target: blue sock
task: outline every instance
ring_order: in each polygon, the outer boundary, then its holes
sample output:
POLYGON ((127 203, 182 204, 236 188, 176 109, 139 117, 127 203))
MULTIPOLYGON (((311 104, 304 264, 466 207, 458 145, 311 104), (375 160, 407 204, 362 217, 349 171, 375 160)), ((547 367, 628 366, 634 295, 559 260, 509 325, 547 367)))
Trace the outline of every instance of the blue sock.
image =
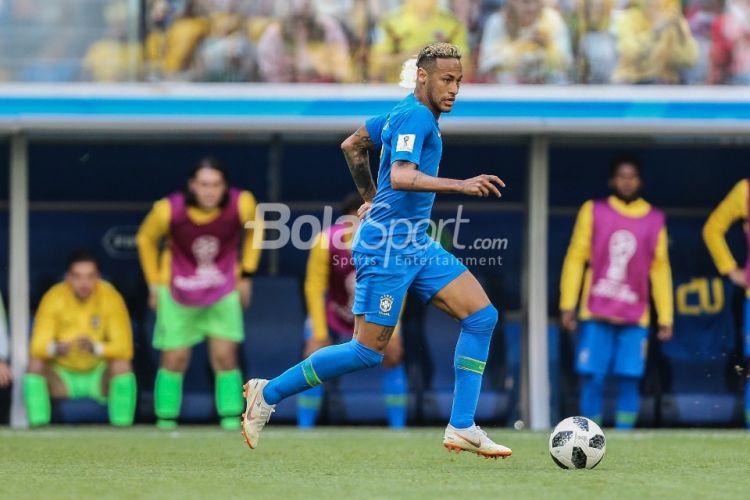
POLYGON ((600 425, 602 424, 603 402, 603 393, 605 376, 600 374, 587 374, 581 376, 581 380, 580 413, 584 416, 591 419, 600 425))
POLYGON ((389 427, 396 429, 404 428, 406 424, 407 410, 407 394, 406 373, 403 363, 395 367, 383 369, 383 387, 389 427))
POLYGON ((322 403, 323 393, 323 385, 319 385, 302 392, 297 399, 297 419, 298 427, 305 429, 314 427, 322 403))
POLYGON ((287 397, 319 385, 323 382, 351 372, 375 366, 381 363, 383 359, 383 355, 359 343, 355 338, 350 341, 342 344, 328 346, 315 352, 309 357, 268 382, 263 391, 264 398, 267 403, 273 405, 287 397))
POLYGON ((747 428, 750 429, 750 378, 746 378, 745 381, 745 419, 747 428))
POLYGON ((491 338, 498 318, 498 312, 491 304, 463 319, 460 324, 462 328, 456 346, 454 358, 455 380, 454 399, 450 419, 450 425, 459 429, 467 428, 474 425, 474 419, 481 389, 482 377, 488 356, 491 338))
POLYGON ((616 414, 615 427, 618 429, 628 430, 633 428, 637 420, 640 406, 640 394, 639 387, 640 379, 636 377, 630 377, 620 376, 618 379, 618 392, 616 414))

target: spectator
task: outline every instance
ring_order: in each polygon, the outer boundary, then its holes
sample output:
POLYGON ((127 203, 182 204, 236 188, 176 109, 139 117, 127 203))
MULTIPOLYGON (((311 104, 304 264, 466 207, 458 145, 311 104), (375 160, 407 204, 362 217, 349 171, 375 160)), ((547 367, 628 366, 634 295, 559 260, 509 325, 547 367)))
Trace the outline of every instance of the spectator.
POLYGON ((210 26, 202 3, 198 0, 187 0, 181 15, 167 28, 164 38, 163 61, 156 66, 162 66, 165 77, 190 76, 186 73, 190 68, 197 49, 204 38, 208 35, 210 26))
POLYGON ((603 84, 611 82, 612 73, 617 62, 617 52, 614 38, 611 33, 611 20, 613 13, 614 0, 577 0, 575 4, 575 9, 571 15, 569 25, 574 33, 573 35, 574 51, 576 55, 576 81, 582 83, 603 84))
POLYGON ((601 424, 603 415, 603 399, 604 383, 611 368, 617 378, 618 390, 615 426, 621 429, 630 429, 636 424, 640 403, 640 381, 644 374, 650 317, 650 291, 658 313, 659 339, 665 342, 672 337, 673 307, 671 272, 667 250, 667 238, 663 213, 640 198, 641 168, 637 159, 621 158, 613 162, 609 180, 613 195, 606 199, 585 202, 579 211, 562 271, 560 307, 562 327, 570 332, 577 330, 576 311, 582 283, 583 291, 579 313, 581 323, 576 354, 576 369, 582 384, 580 403, 581 414, 601 424))
POLYGON ((289 0, 290 11, 288 15, 268 26, 258 42, 259 66, 262 79, 267 82, 336 83, 351 82, 353 78, 353 71, 347 38, 343 28, 334 18, 317 15, 310 0, 289 0))
POLYGON ((198 51, 194 62, 195 68, 195 79, 201 81, 226 82, 236 82, 251 81, 256 79, 255 53, 253 47, 248 39, 243 18, 237 11, 235 3, 230 3, 222 10, 213 10, 210 17, 210 30, 209 35, 203 42, 198 51))
POLYGON ((3 301, 0 297, 0 424, 7 424, 10 404, 10 388, 13 378, 11 369, 9 363, 9 348, 8 341, 7 320, 3 301))
MULTIPOLYGON (((719 273, 727 277, 737 286, 745 289, 746 295, 744 321, 744 348, 743 352, 746 363, 746 374, 750 373, 750 286, 750 257, 744 268, 739 265, 733 256, 726 240, 726 233, 735 222, 748 222, 750 214, 750 179, 743 179, 737 183, 710 215, 703 229, 703 238, 717 268, 719 273)), ((747 428, 750 429, 750 382, 746 376, 745 387, 745 419, 747 428)), ((746 234, 747 250, 750 255, 750 232, 746 234)))
POLYGON ((128 34, 128 4, 122 0, 109 5, 105 10, 104 15, 106 21, 108 33, 105 38, 96 42, 90 46, 85 56, 83 64, 88 79, 100 82, 108 82, 131 81, 136 79, 141 55, 141 48, 138 42, 130 40, 128 34))
POLYGON ((705 84, 709 80, 710 64, 711 57, 710 56, 712 40, 713 36, 712 31, 712 27, 720 16, 723 10, 723 0, 694 0, 685 10, 687 21, 694 38, 695 38, 699 53, 697 63, 685 72, 685 80, 687 84, 705 84))
MULTIPOLYGON (((402 7, 390 12, 378 23, 369 58, 369 80, 374 81, 382 81, 390 83, 399 83, 402 66, 405 61, 415 56, 421 48, 432 42, 440 41, 455 44, 467 59, 469 55, 467 29, 453 13, 439 7, 437 0, 405 0, 402 7)), ((464 68, 464 72, 468 74, 468 68, 464 68)))
POLYGON ((87 251, 81 250, 71 254, 64 281, 55 285, 44 295, 36 313, 32 334, 28 371, 23 380, 24 397, 29 423, 33 427, 50 424, 50 397, 57 399, 91 398, 108 405, 111 425, 126 426, 133 424, 136 401, 136 382, 131 366, 133 343, 130 318, 122 297, 111 284, 101 279, 95 257, 87 251))
POLYGON ((216 405, 223 429, 240 429, 239 416, 244 406, 242 394, 242 375, 238 367, 238 347, 244 336, 242 308, 250 305, 252 286, 252 277, 258 265, 260 246, 253 243, 254 235, 263 236, 258 224, 244 232, 245 224, 254 221, 256 204, 253 194, 229 186, 225 171, 215 159, 203 158, 193 170, 184 189, 156 202, 139 229, 136 239, 142 268, 150 290, 150 304, 157 314, 153 343, 162 353, 154 391, 157 425, 161 428, 175 428, 181 405, 183 376, 188 366, 192 347, 207 339, 211 366, 216 375, 216 405), (246 234, 240 264, 239 245, 242 234, 246 234), (160 245, 167 239, 167 248, 160 257, 160 245))
POLYGON ((489 17, 485 25, 480 46, 478 65, 479 73, 492 82, 505 83, 539 84, 544 83, 564 83, 568 81, 567 76, 572 60, 568 31, 560 14, 552 8, 544 6, 543 0, 508 0, 506 6, 489 17))
POLYGON ((618 83, 643 84, 673 84, 684 83, 683 72, 698 61, 698 48, 686 20, 679 11, 679 3, 675 0, 636 0, 616 18, 614 28, 619 59, 613 75, 613 82, 618 83))
MULTIPOLYGON (((334 225, 318 235, 309 255, 304 286, 308 313, 304 334, 305 340, 305 357, 332 343, 342 343, 350 340, 354 331, 354 316, 351 311, 354 300, 355 271, 351 251, 351 242, 359 221, 356 213, 363 202, 360 194, 354 193, 343 201, 342 213, 349 220, 334 225)), ((395 335, 386 348, 383 364, 383 388, 389 426, 393 428, 403 428, 406 423, 406 373, 402 363, 403 351, 401 335, 395 335)), ((302 429, 314 426, 321 405, 324 385, 318 385, 300 394, 298 398, 298 424, 302 429)))
POLYGON ((147 20, 147 34, 144 45, 145 70, 144 72, 147 79, 158 79, 162 77, 164 72, 164 55, 166 34, 172 13, 172 5, 166 0, 151 0, 147 5, 148 9, 147 20))
POLYGON ((717 27, 712 50, 716 49, 716 61, 722 61, 727 69, 723 83, 742 84, 750 84, 750 0, 728 0, 726 13, 722 18, 722 24, 717 27), (718 57, 722 47, 729 54, 722 58, 718 57))

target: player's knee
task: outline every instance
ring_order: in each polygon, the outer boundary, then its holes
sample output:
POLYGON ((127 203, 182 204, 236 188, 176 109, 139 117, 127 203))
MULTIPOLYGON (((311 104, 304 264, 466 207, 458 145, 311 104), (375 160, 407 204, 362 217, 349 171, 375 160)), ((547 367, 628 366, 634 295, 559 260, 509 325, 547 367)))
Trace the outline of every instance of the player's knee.
POLYGON ((45 372, 45 364, 43 360, 31 358, 27 368, 27 372, 32 374, 43 375, 45 372))
POLYGON ((491 303, 489 305, 465 318, 461 322, 461 326, 463 331, 479 333, 485 333, 491 336, 498 321, 498 311, 491 303))
POLYGON ((349 343, 350 347, 363 366, 363 368, 368 368, 378 366, 383 362, 384 354, 362 344, 355 339, 352 339, 349 343))
POLYGON ((394 368, 398 366, 402 363, 402 357, 401 353, 394 353, 386 351, 382 362, 382 368, 394 368))
POLYGON ((237 359, 236 352, 232 351, 221 351, 223 352, 213 353, 211 357, 212 364, 215 371, 223 371, 232 370, 237 367, 237 359))
POLYGON ((109 373, 113 376, 124 374, 132 372, 132 368, 131 364, 129 360, 119 359, 113 359, 108 362, 108 369, 109 373))

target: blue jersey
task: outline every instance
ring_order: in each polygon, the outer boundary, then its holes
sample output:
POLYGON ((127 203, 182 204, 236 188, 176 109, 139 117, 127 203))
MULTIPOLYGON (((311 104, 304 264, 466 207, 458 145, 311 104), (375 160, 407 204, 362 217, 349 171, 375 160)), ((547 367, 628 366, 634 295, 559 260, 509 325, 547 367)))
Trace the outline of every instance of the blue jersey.
POLYGON ((442 152, 442 142, 437 120, 430 110, 416 99, 415 94, 410 94, 392 109, 389 114, 367 120, 366 127, 375 145, 382 145, 376 192, 371 212, 359 227, 352 250, 370 254, 384 254, 389 247, 390 253, 413 254, 430 243, 427 230, 435 195, 429 192, 397 191, 391 188, 390 175, 392 162, 402 160, 416 164, 419 171, 431 176, 437 176, 442 152))

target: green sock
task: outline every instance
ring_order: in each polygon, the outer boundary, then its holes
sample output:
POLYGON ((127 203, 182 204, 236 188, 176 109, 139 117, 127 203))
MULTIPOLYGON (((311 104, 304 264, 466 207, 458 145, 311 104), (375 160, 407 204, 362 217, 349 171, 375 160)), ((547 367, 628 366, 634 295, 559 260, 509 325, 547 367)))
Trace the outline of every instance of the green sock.
POLYGON ((108 405, 110 423, 115 426, 131 426, 133 423, 136 404, 136 380, 133 373, 126 373, 112 377, 109 388, 108 405))
POLYGON ((154 391, 155 405, 155 413, 158 418, 172 420, 176 419, 179 415, 181 405, 183 374, 178 372, 174 372, 161 368, 157 372, 154 391))
POLYGON ((26 409, 30 426, 35 427, 49 424, 51 419, 51 406, 49 392, 47 382, 45 377, 41 375, 28 373, 23 378, 23 390, 26 409))
POLYGON ((239 369, 233 369, 233 370, 217 372, 215 382, 215 399, 217 411, 220 417, 239 417, 244 408, 244 399, 242 395, 242 375, 239 369))

